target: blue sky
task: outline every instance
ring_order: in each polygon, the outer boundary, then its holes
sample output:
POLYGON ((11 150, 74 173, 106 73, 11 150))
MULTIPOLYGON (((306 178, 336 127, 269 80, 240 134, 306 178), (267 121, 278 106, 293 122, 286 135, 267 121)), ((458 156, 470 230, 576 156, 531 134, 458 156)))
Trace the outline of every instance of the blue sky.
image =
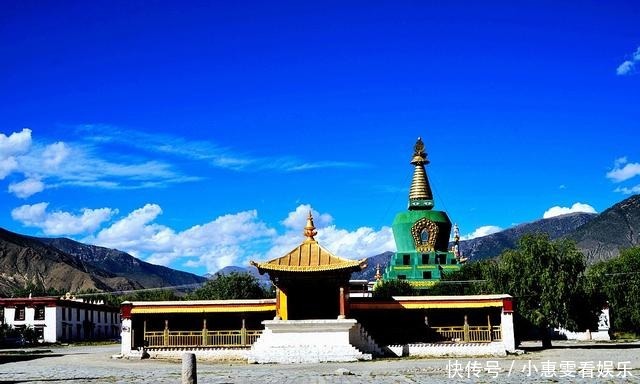
POLYGON ((467 238, 572 210, 599 212, 634 193, 640 193, 640 27, 640 3, 634 1, 528 2, 435 2, 250 2, 14 1, 0 3, 0 227, 29 235, 65 237, 124 250, 146 260, 201 274, 228 265, 276 257, 299 243, 306 213, 313 209, 322 245, 342 256, 356 259, 394 249, 390 227, 396 213, 405 209, 412 170, 409 162, 416 137, 423 137, 431 163, 427 169, 436 197, 436 209, 445 210, 467 238))

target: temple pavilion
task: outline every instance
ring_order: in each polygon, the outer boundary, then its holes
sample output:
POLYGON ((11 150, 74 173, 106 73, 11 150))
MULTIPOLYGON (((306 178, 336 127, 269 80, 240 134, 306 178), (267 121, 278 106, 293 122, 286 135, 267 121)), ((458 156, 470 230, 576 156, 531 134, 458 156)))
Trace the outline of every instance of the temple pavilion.
POLYGON ((459 235, 457 226, 454 227, 454 243, 452 248, 448 249, 452 224, 446 212, 433 209, 435 205, 433 195, 425 167, 430 162, 427 158, 423 141, 419 137, 414 147, 414 153, 410 163, 414 166, 412 182, 410 187, 408 209, 397 214, 392 225, 393 234, 397 250, 393 255, 385 271, 383 279, 397 279, 406 280, 417 289, 426 288, 440 280, 444 273, 460 269, 461 265, 465 260, 459 253, 458 248, 459 235))
POLYGON ((322 247, 314 238, 317 234, 310 211, 304 231, 305 239, 300 245, 281 257, 262 263, 251 261, 251 265, 255 266, 261 274, 268 273, 271 280, 276 287, 276 317, 283 320, 328 319, 345 318, 347 308, 346 301, 349 294, 349 282, 351 274, 366 268, 366 258, 358 261, 339 257, 322 247))

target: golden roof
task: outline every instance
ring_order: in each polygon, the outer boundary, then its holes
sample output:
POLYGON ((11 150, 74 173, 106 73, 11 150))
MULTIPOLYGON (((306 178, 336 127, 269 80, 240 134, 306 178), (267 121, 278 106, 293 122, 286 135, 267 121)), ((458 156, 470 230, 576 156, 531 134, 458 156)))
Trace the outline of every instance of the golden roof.
POLYGON ((283 256, 266 262, 260 263, 251 261, 251 265, 257 267, 260 273, 273 271, 296 272, 311 272, 330 271, 350 269, 354 271, 358 271, 366 268, 366 258, 358 261, 342 258, 333 254, 318 244, 314 237, 317 233, 314 225, 311 213, 310 212, 304 230, 305 240, 297 247, 283 256))

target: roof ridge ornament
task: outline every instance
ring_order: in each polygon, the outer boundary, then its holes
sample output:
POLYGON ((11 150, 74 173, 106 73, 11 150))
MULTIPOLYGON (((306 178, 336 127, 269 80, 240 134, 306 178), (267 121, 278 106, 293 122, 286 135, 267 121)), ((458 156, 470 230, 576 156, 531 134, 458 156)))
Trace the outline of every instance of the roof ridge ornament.
POLYGON ((414 154, 412 159, 410 163, 414 165, 428 164, 431 162, 427 159, 427 155, 425 151, 425 147, 421 137, 418 137, 418 138, 414 146, 414 154))
POLYGON ((428 179, 425 168, 425 166, 431 162, 427 159, 424 143, 419 136, 414 146, 414 153, 410 163, 414 166, 414 172, 409 192, 409 210, 429 210, 434 207, 433 194, 428 179))
POLYGON ((315 241, 314 236, 318 234, 314 225, 313 218, 311 210, 310 209, 308 216, 306 225, 304 228, 304 236, 308 238, 304 241, 315 241))

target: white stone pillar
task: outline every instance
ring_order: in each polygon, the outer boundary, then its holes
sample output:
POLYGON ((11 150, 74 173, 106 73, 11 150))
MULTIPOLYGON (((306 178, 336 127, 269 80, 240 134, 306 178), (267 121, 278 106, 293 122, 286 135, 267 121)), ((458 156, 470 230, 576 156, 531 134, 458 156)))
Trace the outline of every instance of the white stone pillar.
POLYGON ((131 353, 132 347, 132 322, 130 318, 122 319, 121 324, 121 352, 123 356, 127 356, 131 353))
POLYGON ((513 316, 513 312, 503 310, 501 316, 501 330, 502 340, 504 347, 507 352, 515 352, 515 338, 513 316))

